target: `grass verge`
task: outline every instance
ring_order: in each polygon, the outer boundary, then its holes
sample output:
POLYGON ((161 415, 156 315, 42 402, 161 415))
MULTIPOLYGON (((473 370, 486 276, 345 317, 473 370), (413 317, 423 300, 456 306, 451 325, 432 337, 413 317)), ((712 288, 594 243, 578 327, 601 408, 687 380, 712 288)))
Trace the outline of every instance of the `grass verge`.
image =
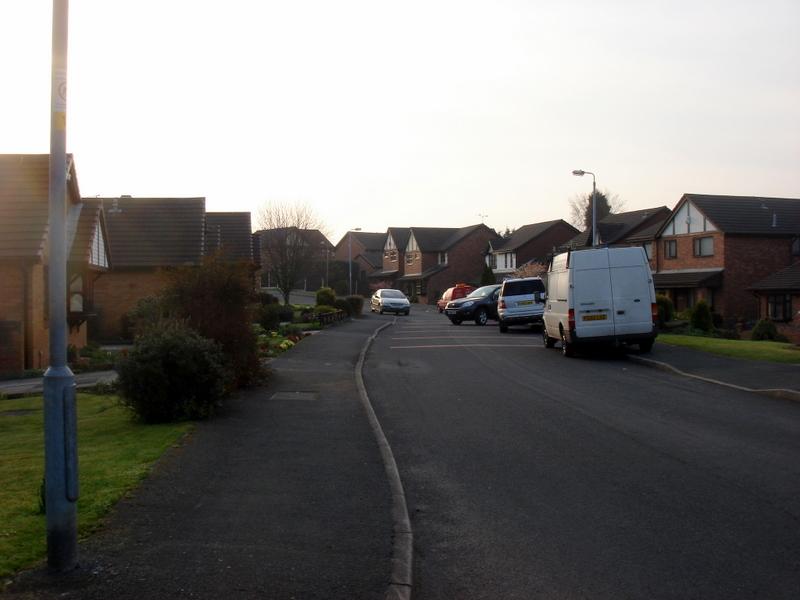
MULTIPOLYGON (((192 427, 191 423, 145 425, 133 422, 128 411, 118 404, 116 396, 78 394, 78 433, 80 496, 78 503, 78 521, 79 535, 84 536, 97 526, 100 520, 119 499, 145 477, 154 461, 192 427)), ((44 470, 44 445, 42 397, 27 398, 0 401, 0 579, 43 558, 46 554, 45 517, 38 509, 38 493, 44 470)))
POLYGON ((746 360, 752 360, 785 363, 800 364, 800 348, 790 343, 766 341, 734 340, 696 336, 659 333, 657 340, 663 343, 687 347, 715 354, 746 360))

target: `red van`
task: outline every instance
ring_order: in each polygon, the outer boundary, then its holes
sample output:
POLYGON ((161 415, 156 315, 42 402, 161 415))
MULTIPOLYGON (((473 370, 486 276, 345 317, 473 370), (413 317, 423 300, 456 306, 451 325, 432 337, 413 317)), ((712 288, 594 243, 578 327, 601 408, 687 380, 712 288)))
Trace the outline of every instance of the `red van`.
POLYGON ((465 297, 477 288, 464 283, 457 283, 456 285, 448 289, 443 293, 441 298, 437 301, 437 305, 439 313, 442 313, 448 302, 465 297))

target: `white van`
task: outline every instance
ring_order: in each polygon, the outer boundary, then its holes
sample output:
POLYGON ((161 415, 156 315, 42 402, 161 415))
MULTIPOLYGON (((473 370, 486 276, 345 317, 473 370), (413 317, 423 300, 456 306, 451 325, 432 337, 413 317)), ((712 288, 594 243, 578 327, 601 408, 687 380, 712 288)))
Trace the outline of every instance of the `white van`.
POLYGON ((554 257, 547 275, 547 288, 544 314, 543 338, 544 346, 551 349, 560 338, 562 345, 562 354, 572 356, 576 348, 590 343, 637 344, 643 353, 650 351, 656 337, 657 308, 652 276, 644 250, 640 247, 596 248, 559 254, 554 257))

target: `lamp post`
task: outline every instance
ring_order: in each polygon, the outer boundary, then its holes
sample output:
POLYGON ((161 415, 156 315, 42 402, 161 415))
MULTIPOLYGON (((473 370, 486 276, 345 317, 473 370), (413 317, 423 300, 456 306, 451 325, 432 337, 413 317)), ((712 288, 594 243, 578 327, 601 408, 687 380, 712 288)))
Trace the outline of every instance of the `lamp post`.
POLYGON ((355 228, 348 232, 348 291, 349 295, 352 295, 352 235, 353 231, 361 231, 361 228, 355 228))
POLYGON ((66 120, 68 0, 53 0, 50 149, 49 164, 49 246, 48 301, 50 321, 49 336, 50 363, 43 380, 44 414, 46 524, 48 567, 55 572, 64 572, 75 568, 77 561, 76 503, 78 498, 78 476, 75 378, 67 363, 67 317, 66 313, 67 273, 66 203, 67 199, 66 120))
POLYGON ((596 246, 597 242, 596 212, 596 182, 594 173, 578 169, 572 171, 573 176, 591 175, 593 180, 592 199, 592 247, 596 246))

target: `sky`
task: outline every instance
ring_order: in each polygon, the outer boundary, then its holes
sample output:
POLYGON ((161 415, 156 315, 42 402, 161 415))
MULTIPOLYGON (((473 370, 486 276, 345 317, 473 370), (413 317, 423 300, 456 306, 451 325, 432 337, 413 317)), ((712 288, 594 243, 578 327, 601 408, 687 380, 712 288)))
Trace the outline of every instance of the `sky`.
MULTIPOLYGON (((465 226, 483 221, 497 230, 558 218, 569 220, 569 199, 591 192, 591 177, 572 177, 573 168, 595 172, 598 188, 620 197, 626 210, 676 204, 684 192, 800 198, 800 4, 797 0, 617 1, 460 0, 456 1, 70 0, 67 150, 73 153, 83 196, 205 196, 208 211, 252 211, 255 228, 259 209, 269 202, 304 202, 317 214, 333 244, 350 228, 384 232, 388 226, 465 226)), ((46 0, 0 0, 0 153, 48 153, 52 3, 46 0)))

